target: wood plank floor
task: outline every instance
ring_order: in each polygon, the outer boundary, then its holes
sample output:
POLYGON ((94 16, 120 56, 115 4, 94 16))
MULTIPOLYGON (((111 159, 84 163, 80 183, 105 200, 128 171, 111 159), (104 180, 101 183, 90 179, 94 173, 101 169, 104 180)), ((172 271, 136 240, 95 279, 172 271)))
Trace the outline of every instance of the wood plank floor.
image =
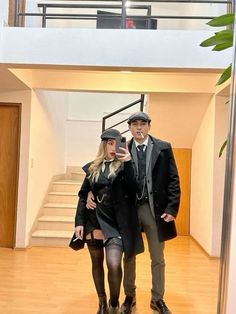
MULTIPOLYGON (((0 248, 0 313, 9 314, 95 314, 97 309, 97 300, 91 276, 89 255, 86 249, 76 252, 68 248, 42 248, 35 247, 25 250, 13 250, 0 248)), ((190 237, 178 237, 175 239, 167 242, 165 251, 166 261, 166 287, 165 300, 174 314, 216 314, 219 259, 209 259, 197 244, 190 237)), ((146 247, 145 253, 138 256, 137 261, 137 306, 134 314, 146 314, 155 313, 149 308, 150 298, 150 269, 149 254, 146 247)), ((120 297, 123 302, 123 290, 120 297)))

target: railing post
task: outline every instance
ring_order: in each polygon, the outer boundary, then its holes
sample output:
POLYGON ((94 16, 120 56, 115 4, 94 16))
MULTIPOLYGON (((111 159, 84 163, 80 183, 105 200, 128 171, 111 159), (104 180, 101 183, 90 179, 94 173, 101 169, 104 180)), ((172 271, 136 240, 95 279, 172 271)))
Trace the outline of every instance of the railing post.
POLYGON ((43 12, 42 21, 42 28, 46 28, 46 12, 47 6, 45 5, 43 5, 43 7, 42 14, 43 12))
POLYGON ((141 113, 142 112, 144 108, 144 94, 141 94, 140 108, 141 113))
POLYGON ((14 26, 17 27, 19 26, 19 0, 15 0, 14 11, 14 26))
POLYGON ((124 29, 126 28, 126 0, 122 0, 122 4, 121 19, 121 28, 124 29))
POLYGON ((106 119, 104 116, 102 119, 102 133, 105 129, 105 125, 106 119))

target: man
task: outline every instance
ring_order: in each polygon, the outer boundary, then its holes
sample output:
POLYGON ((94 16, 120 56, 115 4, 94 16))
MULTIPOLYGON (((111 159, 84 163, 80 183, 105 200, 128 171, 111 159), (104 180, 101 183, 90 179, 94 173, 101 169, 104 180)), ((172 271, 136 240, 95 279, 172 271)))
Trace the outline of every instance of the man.
MULTIPOLYGON (((133 137, 128 145, 137 171, 138 188, 137 199, 137 207, 139 219, 147 238, 151 261, 151 270, 152 280, 151 299, 150 308, 162 314, 171 314, 163 299, 165 283, 164 241, 176 237, 176 231, 174 219, 176 218, 179 206, 180 196, 179 178, 171 146, 170 144, 155 138, 148 134, 151 128, 150 124, 151 120, 147 114, 143 112, 137 112, 129 117, 128 121, 129 129, 133 137)), ((121 314, 128 314, 132 313, 132 307, 136 304, 135 293, 135 257, 128 259, 124 259, 124 288, 126 297, 121 309, 121 314)))
MULTIPOLYGON (((150 308, 162 314, 171 314, 163 299, 164 295, 165 279, 164 241, 176 237, 175 219, 178 212, 180 197, 180 190, 178 173, 175 162, 171 146, 169 143, 162 141, 151 136, 149 133, 151 126, 151 120, 147 114, 143 112, 137 112, 129 117, 128 121, 129 129, 133 137, 128 145, 137 175, 138 188, 137 197, 137 207, 138 215, 142 228, 146 235, 151 259, 151 267, 152 283, 150 308)), ((123 281, 125 294, 125 300, 121 307, 121 314, 132 314, 132 308, 136 304, 135 289, 135 279, 136 275, 135 270, 135 257, 124 259, 124 277, 123 281)), ((88 206, 95 206, 88 202, 88 206)))

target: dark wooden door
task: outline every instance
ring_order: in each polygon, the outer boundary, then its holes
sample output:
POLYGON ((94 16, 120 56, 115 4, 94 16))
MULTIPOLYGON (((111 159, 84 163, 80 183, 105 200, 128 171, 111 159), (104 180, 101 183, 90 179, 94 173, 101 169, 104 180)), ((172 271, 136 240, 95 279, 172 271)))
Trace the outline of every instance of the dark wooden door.
POLYGON ((15 245, 16 213, 18 182, 19 148, 20 136, 20 128, 21 104, 10 104, 0 103, 0 247, 4 247, 13 248, 15 245))
POLYGON ((177 231, 178 235, 189 235, 190 223, 190 195, 191 173, 191 149, 175 148, 173 150, 177 167, 178 169, 180 180, 181 195, 180 204, 178 215, 176 221, 177 231))

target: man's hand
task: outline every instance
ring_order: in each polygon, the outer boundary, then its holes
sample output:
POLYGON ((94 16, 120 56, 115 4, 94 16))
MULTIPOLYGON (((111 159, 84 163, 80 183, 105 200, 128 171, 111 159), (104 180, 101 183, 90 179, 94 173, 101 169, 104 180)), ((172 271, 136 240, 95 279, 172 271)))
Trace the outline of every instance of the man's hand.
POLYGON ((163 214, 162 214, 161 218, 163 218, 165 222, 169 222, 174 220, 175 218, 175 217, 169 214, 165 213, 163 214))
POLYGON ((95 209, 96 207, 96 203, 94 201, 94 196, 92 192, 90 191, 88 194, 87 198, 86 207, 88 209, 95 209))

